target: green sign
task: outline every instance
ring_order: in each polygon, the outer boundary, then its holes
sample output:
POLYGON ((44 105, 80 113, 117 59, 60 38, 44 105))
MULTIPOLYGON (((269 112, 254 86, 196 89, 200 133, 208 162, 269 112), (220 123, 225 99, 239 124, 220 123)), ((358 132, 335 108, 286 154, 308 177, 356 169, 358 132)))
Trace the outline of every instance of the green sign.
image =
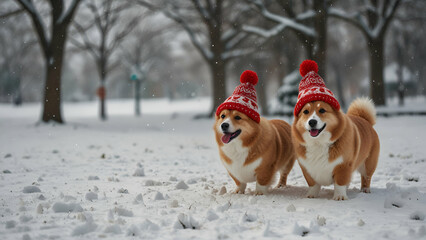
POLYGON ((132 81, 137 81, 138 80, 138 76, 136 74, 132 74, 130 78, 132 81))

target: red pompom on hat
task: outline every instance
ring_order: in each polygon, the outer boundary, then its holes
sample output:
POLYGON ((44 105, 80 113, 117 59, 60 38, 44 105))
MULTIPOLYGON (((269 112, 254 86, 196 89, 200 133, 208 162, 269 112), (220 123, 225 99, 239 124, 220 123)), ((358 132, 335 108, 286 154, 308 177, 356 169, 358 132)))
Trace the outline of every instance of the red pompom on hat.
POLYGON ((340 110, 340 105, 334 95, 330 90, 326 88, 324 81, 318 74, 318 66, 316 62, 311 60, 306 60, 301 63, 299 71, 302 77, 303 77, 299 85, 299 93, 297 102, 294 111, 294 115, 297 116, 305 104, 310 102, 317 101, 323 101, 331 105, 335 110, 340 110))
POLYGON ((217 117, 224 109, 232 110, 236 110, 241 112, 245 114, 259 124, 260 120, 260 115, 258 111, 257 98, 256 91, 254 87, 258 82, 258 77, 255 72, 250 70, 245 70, 241 75, 240 80, 241 84, 235 88, 233 94, 229 97, 217 108, 216 113, 217 117))
POLYGON ((313 72, 318 73, 318 66, 316 62, 312 60, 304 60, 300 66, 300 67, 299 71, 302 77, 306 75, 308 73, 312 71, 315 71, 313 72))
POLYGON ((243 72, 240 77, 240 82, 243 83, 249 82, 250 83, 254 85, 256 85, 258 82, 258 77, 255 71, 247 70, 243 72))

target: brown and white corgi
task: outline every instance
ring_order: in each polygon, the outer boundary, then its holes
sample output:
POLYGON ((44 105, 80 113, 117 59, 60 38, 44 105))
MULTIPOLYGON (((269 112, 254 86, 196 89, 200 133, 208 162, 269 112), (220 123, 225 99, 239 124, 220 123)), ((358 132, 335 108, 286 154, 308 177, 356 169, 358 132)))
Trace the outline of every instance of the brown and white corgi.
POLYGON ((257 73, 247 70, 242 73, 240 80, 241 84, 236 87, 232 95, 219 105, 216 111, 216 120, 214 126, 215 135, 219 150, 221 160, 228 172, 235 182, 237 186, 236 193, 244 193, 246 188, 247 183, 256 181, 256 187, 255 194, 263 194, 267 193, 269 185, 272 183, 275 173, 279 171, 281 175, 278 186, 286 186, 287 176, 295 163, 295 155, 291 139, 291 128, 289 124, 281 120, 270 120, 260 117, 257 104, 257 97, 255 87, 258 81, 257 73))
POLYGON ((268 188, 272 182, 275 174, 280 171, 280 179, 277 187, 281 187, 286 185, 287 177, 295 162, 295 154, 291 140, 291 126, 283 120, 268 120, 262 117, 258 123, 243 113, 236 110, 232 110, 224 109, 216 117, 214 128, 216 140, 219 150, 220 157, 229 174, 235 182, 237 186, 235 193, 244 193, 246 188, 246 184, 250 182, 256 182, 256 186, 255 195, 264 194, 268 192, 268 188))
POLYGON ((355 100, 349 107, 347 114, 333 108, 330 104, 323 101, 314 101, 306 103, 301 109, 295 117, 292 127, 292 135, 296 153, 299 163, 309 187, 307 197, 312 198, 318 197, 321 186, 325 186, 334 184, 334 200, 347 200, 346 190, 351 180, 352 173, 357 170, 361 175, 361 190, 366 193, 370 193, 370 186, 371 178, 377 166, 380 148, 379 138, 376 132, 373 128, 376 120, 376 112, 373 104, 370 99, 363 98, 355 100))

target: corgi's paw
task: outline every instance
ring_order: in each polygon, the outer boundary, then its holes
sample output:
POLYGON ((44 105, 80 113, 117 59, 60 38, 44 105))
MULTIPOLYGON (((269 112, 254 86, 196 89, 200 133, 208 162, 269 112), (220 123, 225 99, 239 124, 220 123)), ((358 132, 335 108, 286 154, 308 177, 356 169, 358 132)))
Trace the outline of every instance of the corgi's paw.
POLYGON ((348 198, 346 192, 347 186, 341 186, 337 184, 335 184, 334 189, 334 193, 333 200, 340 201, 344 200, 348 200, 348 198))
POLYGON ((319 194, 321 187, 321 186, 317 184, 313 186, 310 186, 308 192, 306 196, 308 198, 316 198, 320 195, 319 194))
POLYGON ((256 183, 256 190, 254 192, 255 195, 263 195, 268 193, 269 191, 269 186, 265 185, 261 185, 258 183, 256 183))
POLYGON ((333 200, 339 201, 348 200, 348 197, 345 195, 336 195, 336 193, 333 197, 333 200))
POLYGON ((237 186, 237 187, 233 192, 233 193, 238 194, 243 194, 245 193, 246 185, 248 184, 244 183, 239 183, 241 184, 237 186))

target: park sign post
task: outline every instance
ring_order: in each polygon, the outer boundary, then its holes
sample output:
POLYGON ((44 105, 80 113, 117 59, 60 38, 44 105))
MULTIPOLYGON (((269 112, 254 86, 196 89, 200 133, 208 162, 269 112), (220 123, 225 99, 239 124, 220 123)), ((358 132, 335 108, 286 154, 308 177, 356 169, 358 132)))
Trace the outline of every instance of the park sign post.
POLYGON ((132 74, 130 78, 135 84, 135 95, 134 93, 135 99, 135 114, 136 116, 140 116, 141 115, 140 106, 140 96, 141 80, 138 75, 134 73, 135 74, 132 74))

